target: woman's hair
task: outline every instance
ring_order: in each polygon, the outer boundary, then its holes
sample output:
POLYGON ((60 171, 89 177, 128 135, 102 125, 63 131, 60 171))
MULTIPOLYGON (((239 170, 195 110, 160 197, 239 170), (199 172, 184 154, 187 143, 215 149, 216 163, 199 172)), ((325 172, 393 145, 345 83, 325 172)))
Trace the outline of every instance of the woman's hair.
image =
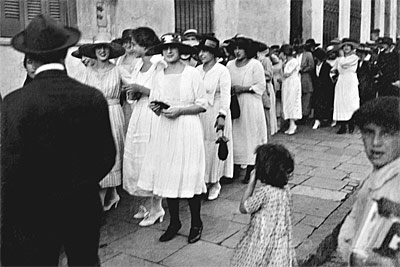
POLYGON ((261 182, 275 187, 282 188, 288 183, 288 177, 294 170, 294 161, 290 153, 283 145, 277 144, 264 144, 257 147, 256 152, 256 158, 255 171, 256 179, 259 179, 261 182))
POLYGON ((137 44, 143 47, 148 48, 156 45, 160 43, 160 40, 152 29, 147 27, 140 27, 133 30, 133 35, 132 35, 137 44))
POLYGON ((365 125, 372 123, 385 129, 395 132, 400 132, 400 98, 393 96, 386 96, 374 99, 362 105, 353 115, 351 120, 362 130, 365 125))
POLYGON ((237 37, 239 38, 234 39, 233 44, 234 47, 237 47, 244 50, 247 58, 249 59, 253 58, 257 54, 257 50, 255 48, 253 44, 253 40, 248 38, 241 37, 237 37))
POLYGON ((131 29, 125 29, 122 33, 122 38, 121 36, 122 42, 123 43, 130 42, 132 37, 133 37, 133 31, 135 30, 131 29))
POLYGON ((292 46, 288 44, 283 44, 280 49, 280 52, 287 56, 293 56, 293 53, 294 51, 292 46))

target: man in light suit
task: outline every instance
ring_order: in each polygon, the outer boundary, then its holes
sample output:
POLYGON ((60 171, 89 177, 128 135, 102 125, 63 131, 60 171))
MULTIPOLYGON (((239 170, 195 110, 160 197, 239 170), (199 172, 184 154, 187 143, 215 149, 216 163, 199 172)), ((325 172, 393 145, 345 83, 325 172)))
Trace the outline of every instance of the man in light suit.
POLYGON ((17 50, 26 54, 32 60, 36 70, 34 79, 30 83, 6 96, 2 104, 1 114, 2 132, 1 138, 2 228, 1 260, 4 266, 57 266, 61 246, 64 246, 69 266, 99 266, 98 248, 102 209, 99 197, 99 182, 107 174, 114 164, 116 152, 109 119, 107 102, 99 90, 82 84, 67 76, 64 63, 68 48, 76 44, 81 36, 77 29, 63 27, 47 16, 40 15, 35 17, 25 30, 13 37, 11 44, 17 50))
POLYGON ((314 61, 312 53, 308 50, 309 46, 306 45, 301 47, 298 53, 297 58, 299 62, 300 68, 299 72, 301 76, 302 98, 302 117, 303 117, 302 121, 305 122, 309 116, 311 112, 311 105, 310 101, 313 90, 312 76, 314 71, 314 61))

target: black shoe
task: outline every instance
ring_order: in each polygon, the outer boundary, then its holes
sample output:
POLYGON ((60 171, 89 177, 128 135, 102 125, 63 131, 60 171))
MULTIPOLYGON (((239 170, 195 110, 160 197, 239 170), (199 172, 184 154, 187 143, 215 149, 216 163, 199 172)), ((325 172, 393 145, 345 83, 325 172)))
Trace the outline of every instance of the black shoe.
POLYGON ((189 236, 188 237, 188 242, 190 243, 194 243, 200 240, 203 228, 203 225, 199 226, 201 227, 191 227, 189 236))
POLYGON ((355 127, 354 124, 349 124, 348 129, 349 133, 351 134, 355 133, 354 132, 355 127))
POLYGON ((233 178, 229 178, 224 176, 222 177, 221 177, 219 181, 221 185, 222 184, 232 184, 234 180, 233 178))
POLYGON ((168 228, 164 234, 159 238, 159 241, 164 242, 172 240, 177 234, 181 227, 181 224, 176 226, 172 225, 168 226, 168 228))
POLYGON ((340 129, 338 130, 337 134, 345 134, 347 131, 347 127, 345 125, 341 125, 340 129))
POLYGON ((251 177, 245 177, 242 181, 243 184, 248 184, 249 182, 249 178, 251 177))

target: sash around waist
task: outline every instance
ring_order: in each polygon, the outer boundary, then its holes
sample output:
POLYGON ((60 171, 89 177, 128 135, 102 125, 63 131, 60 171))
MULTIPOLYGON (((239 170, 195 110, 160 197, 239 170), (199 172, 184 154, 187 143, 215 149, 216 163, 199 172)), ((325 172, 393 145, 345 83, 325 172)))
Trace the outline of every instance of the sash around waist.
POLYGON ((120 100, 118 99, 107 99, 107 102, 109 106, 113 105, 117 105, 120 104, 120 100))

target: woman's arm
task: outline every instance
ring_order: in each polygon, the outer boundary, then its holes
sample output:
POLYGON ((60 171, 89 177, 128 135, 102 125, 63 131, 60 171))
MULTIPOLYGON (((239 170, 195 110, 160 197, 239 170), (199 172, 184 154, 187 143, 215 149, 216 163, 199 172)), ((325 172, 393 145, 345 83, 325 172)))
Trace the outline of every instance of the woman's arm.
POLYGON ((122 89, 125 91, 129 91, 129 90, 134 92, 135 93, 139 93, 143 95, 149 96, 150 94, 150 89, 144 86, 134 83, 133 84, 123 85, 122 89))
POLYGON ((255 175, 255 171, 254 170, 250 176, 249 183, 243 195, 241 200, 239 209, 241 213, 245 214, 248 213, 245 206, 245 202, 248 198, 252 196, 256 183, 255 175))
POLYGON ((167 109, 162 110, 161 113, 166 117, 172 119, 179 117, 177 116, 186 115, 195 115, 206 111, 206 109, 205 108, 195 104, 187 107, 171 107, 167 109))

